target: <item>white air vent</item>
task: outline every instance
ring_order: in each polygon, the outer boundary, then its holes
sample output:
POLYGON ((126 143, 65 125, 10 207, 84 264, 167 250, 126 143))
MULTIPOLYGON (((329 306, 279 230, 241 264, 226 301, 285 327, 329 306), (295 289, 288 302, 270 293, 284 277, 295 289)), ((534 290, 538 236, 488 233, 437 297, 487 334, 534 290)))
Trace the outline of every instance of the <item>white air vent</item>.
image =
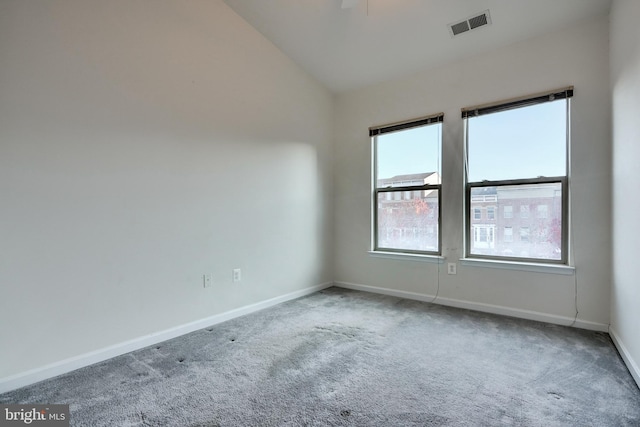
POLYGON ((464 20, 450 24, 448 26, 451 37, 454 37, 463 33, 492 24, 490 14, 488 9, 482 12, 474 15, 464 20))

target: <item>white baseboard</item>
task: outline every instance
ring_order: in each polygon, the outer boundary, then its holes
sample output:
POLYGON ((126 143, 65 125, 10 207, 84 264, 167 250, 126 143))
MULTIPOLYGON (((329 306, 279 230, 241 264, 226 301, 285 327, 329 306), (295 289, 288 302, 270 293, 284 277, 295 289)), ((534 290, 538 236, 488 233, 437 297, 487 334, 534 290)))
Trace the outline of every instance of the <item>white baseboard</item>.
POLYGON ((435 295, 431 295, 397 290, 386 288, 377 287, 346 282, 334 282, 334 286, 349 289, 380 294, 426 302, 434 301, 435 295))
POLYGON ((448 298, 432 295, 411 292, 344 282, 335 282, 334 285, 339 287, 387 295, 426 302, 431 302, 442 305, 490 313, 555 324, 574 327, 602 332, 608 332, 609 325, 577 319, 574 324, 574 318, 521 309, 475 302, 448 298))
POLYGON ((609 333, 618 351, 626 365, 628 369, 638 386, 640 388, 640 369, 639 365, 635 362, 628 350, 619 336, 616 332, 614 328, 610 327, 609 329, 609 333))
POLYGON ((317 285, 270 299, 185 324, 130 340, 101 349, 87 353, 24 372, 0 379, 0 394, 84 367, 133 351, 165 341, 191 332, 218 324, 232 319, 268 308, 287 301, 311 294, 334 285, 330 282, 317 285))

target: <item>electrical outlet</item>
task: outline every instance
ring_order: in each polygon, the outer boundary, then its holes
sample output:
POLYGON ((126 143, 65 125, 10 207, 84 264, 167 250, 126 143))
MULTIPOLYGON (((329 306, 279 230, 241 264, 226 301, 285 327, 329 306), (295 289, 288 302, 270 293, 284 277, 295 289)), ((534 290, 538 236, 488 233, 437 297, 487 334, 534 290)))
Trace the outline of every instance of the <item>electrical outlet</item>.
POLYGON ((212 286, 213 279, 212 278, 212 274, 206 274, 204 275, 203 276, 203 284, 204 288, 208 288, 212 286))
POLYGON ((456 263, 448 263, 448 274, 451 275, 456 275, 457 273, 457 267, 456 263))
POLYGON ((241 282, 241 270, 240 268, 237 268, 233 269, 233 282, 241 282))

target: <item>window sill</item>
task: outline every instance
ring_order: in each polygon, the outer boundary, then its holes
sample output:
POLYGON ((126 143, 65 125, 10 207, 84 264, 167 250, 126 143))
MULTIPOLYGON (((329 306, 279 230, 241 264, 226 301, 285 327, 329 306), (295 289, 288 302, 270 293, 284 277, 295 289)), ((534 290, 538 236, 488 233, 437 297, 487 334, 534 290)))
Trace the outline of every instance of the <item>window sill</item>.
POLYGON ((403 260, 415 261, 419 261, 431 263, 436 263, 440 264, 444 263, 445 258, 443 256, 437 255, 418 254, 410 253, 395 252, 373 251, 368 251, 369 255, 376 258, 381 258, 403 260))
POLYGON ((571 275, 575 274, 575 267, 565 265, 524 262, 510 261, 492 260, 468 258, 462 258, 460 261, 462 265, 486 268, 491 268, 524 271, 545 273, 561 275, 571 275))

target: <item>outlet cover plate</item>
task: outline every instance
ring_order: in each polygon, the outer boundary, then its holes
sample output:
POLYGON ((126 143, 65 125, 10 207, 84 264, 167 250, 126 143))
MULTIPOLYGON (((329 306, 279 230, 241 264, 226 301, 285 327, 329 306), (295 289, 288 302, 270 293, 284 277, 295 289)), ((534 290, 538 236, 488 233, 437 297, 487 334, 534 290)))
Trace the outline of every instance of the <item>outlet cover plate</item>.
POLYGON ((449 275, 456 275, 457 273, 457 267, 456 263, 448 263, 448 267, 447 271, 449 275))
POLYGON ((203 276, 203 284, 204 288, 208 288, 212 286, 213 279, 212 278, 212 274, 206 274, 204 275, 203 276))

